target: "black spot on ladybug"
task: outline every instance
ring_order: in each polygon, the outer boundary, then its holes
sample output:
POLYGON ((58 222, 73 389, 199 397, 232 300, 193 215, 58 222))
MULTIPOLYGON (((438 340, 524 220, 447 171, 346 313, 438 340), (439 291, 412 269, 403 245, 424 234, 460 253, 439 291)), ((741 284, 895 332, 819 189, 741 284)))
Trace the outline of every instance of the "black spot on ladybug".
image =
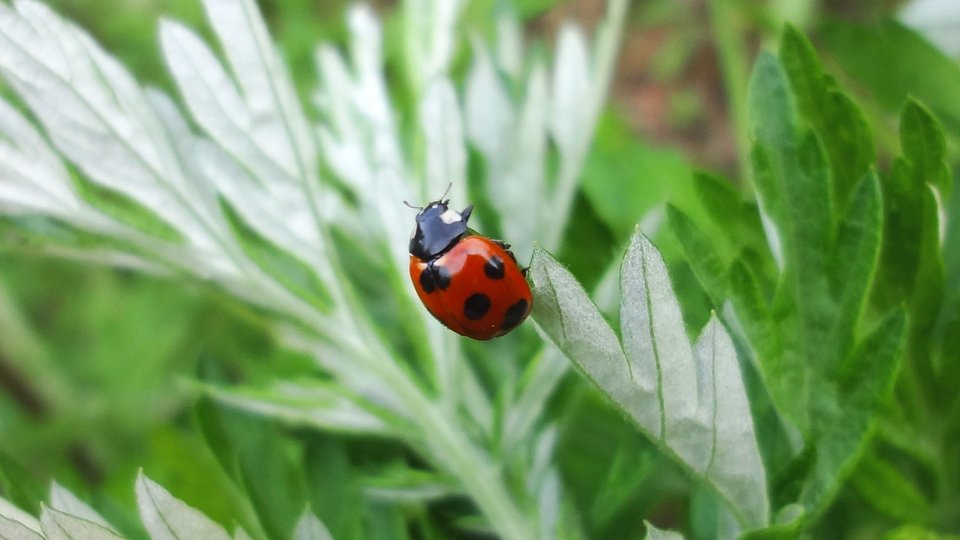
POLYGON ((505 315, 501 330, 507 331, 512 329, 522 321, 527 309, 527 302, 524 298, 511 305, 508 309, 505 315))
POLYGON ((420 275, 419 280, 421 287, 425 293, 429 294, 433 292, 436 288, 436 284, 430 267, 428 265, 420 275))
POLYGON ((463 311, 465 316, 471 320, 477 320, 483 318, 489 310, 491 306, 491 301, 485 294, 479 293, 474 293, 465 301, 463 311))
POLYGON ((439 265, 432 265, 435 273, 435 278, 436 284, 441 290, 445 290, 450 285, 451 279, 451 275, 449 271, 445 266, 439 265))
POLYGON ((504 261, 498 256, 494 255, 485 262, 484 269, 485 275, 491 279, 498 280, 504 278, 504 261))

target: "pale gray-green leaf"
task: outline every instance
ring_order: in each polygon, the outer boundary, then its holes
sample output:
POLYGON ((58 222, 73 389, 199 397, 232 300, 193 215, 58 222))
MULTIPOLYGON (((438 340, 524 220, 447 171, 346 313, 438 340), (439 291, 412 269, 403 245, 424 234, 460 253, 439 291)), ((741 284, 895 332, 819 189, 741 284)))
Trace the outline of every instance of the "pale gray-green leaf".
POLYGON ((37 2, 25 0, 15 3, 16 12, 5 5, 0 6, 0 66, 6 78, 41 122, 54 145, 93 181, 123 194, 138 202, 199 245, 213 245, 207 227, 188 206, 193 198, 193 189, 180 168, 170 141, 163 136, 161 127, 142 90, 123 67, 107 54, 84 32, 65 22, 47 7, 37 2))
POLYGON ((551 134, 563 154, 572 153, 584 136, 583 132, 587 127, 586 122, 588 118, 583 114, 584 105, 589 102, 591 79, 587 45, 582 30, 571 24, 566 24, 561 29, 557 40, 555 69, 553 73, 550 120, 551 134))
POLYGON ((0 516, 8 520, 16 522, 38 533, 42 530, 39 521, 33 516, 17 507, 2 497, 0 497, 0 516))
POLYGON ((761 459, 748 400, 732 338, 714 314, 699 336, 694 347, 700 392, 700 406, 697 419, 708 430, 710 456, 705 476, 728 501, 734 501, 739 520, 754 526, 766 524, 769 519, 769 501, 767 497, 765 469, 761 459))
POLYGON ((544 251, 536 250, 530 272, 535 300, 533 316, 543 331, 638 427, 668 450, 668 454, 712 486, 725 500, 743 528, 755 528, 768 524, 769 504, 766 494, 765 470, 761 462, 746 393, 732 340, 714 316, 693 349, 686 335, 684 323, 661 255, 639 232, 632 239, 621 269, 621 323, 623 347, 576 280, 544 251))
MULTIPOLYGON (((33 529, 16 520, 0 515, 0 538, 7 540, 43 540, 43 536, 33 529)), ((39 530, 39 523, 37 525, 39 530)))
POLYGON ((307 508, 299 519, 296 525, 292 536, 292 540, 333 540, 332 536, 322 521, 312 512, 307 508))
POLYGON ((49 540, 115 540, 123 538, 100 524, 44 506, 41 512, 41 526, 45 537, 49 540))
POLYGON ((320 383, 302 384, 291 382, 280 382, 266 389, 205 387, 207 392, 212 398, 224 403, 253 413, 275 418, 294 425, 304 425, 337 432, 375 435, 388 437, 402 435, 403 431, 396 425, 390 424, 361 404, 362 400, 350 395, 338 386, 320 383))
MULTIPOLYGON (((672 428, 691 421, 697 411, 697 377, 691 348, 686 335, 682 316, 663 260, 656 248, 642 234, 636 233, 632 238, 623 261, 621 272, 621 304, 620 311, 623 346, 627 356, 630 375, 635 385, 646 393, 659 397, 650 404, 650 412, 642 418, 641 425, 657 438, 665 439, 671 446, 672 428)), ((702 456, 698 456, 693 462, 695 469, 702 472, 705 463, 702 456)))
POLYGON ((269 155, 291 176, 306 182, 315 182, 316 151, 310 128, 299 102, 290 74, 273 44, 256 3, 251 0, 204 0, 204 6, 211 24, 219 39, 242 93, 249 115, 251 132, 263 151, 269 155))
POLYGON ((590 300, 585 291, 571 274, 542 249, 536 249, 534 253, 529 273, 529 277, 533 284, 534 306, 532 315, 545 334, 589 378, 620 406, 630 413, 633 418, 646 416, 645 405, 650 405, 638 398, 638 392, 631 378, 624 354, 616 335, 590 300))
POLYGON ((644 523, 647 529, 646 540, 683 540, 684 536, 680 533, 675 531, 659 529, 654 526, 645 520, 644 523))
POLYGON ((98 513, 86 503, 81 500, 68 490, 54 481, 51 487, 50 494, 50 508, 58 511, 99 525, 109 529, 113 527, 98 513))
POLYGON ((430 84, 420 105, 420 120, 426 143, 426 192, 436 197, 450 188, 448 195, 452 201, 466 201, 466 170, 467 156, 464 141, 464 133, 460 110, 455 91, 451 82, 445 78, 439 78, 430 84))
POLYGON ((153 540, 190 540, 202 538, 206 540, 229 540, 230 536, 225 530, 198 511, 172 496, 168 491, 148 478, 141 471, 136 482, 137 502, 142 523, 153 540))

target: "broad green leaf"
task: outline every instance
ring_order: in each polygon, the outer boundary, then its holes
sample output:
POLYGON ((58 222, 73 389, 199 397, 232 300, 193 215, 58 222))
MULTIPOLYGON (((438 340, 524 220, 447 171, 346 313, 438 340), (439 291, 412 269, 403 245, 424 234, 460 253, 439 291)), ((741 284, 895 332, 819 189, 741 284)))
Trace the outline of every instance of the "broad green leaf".
POLYGON ((333 540, 333 538, 321 520, 307 508, 302 515, 295 527, 292 540, 333 540))
POLYGON ((122 538, 108 528, 82 518, 58 511, 48 507, 43 507, 41 514, 41 524, 45 537, 49 540, 116 540, 122 538))
POLYGON ((952 534, 943 534, 937 531, 917 525, 903 525, 892 530, 885 536, 885 540, 956 540, 960 539, 960 535, 952 534))
POLYGON ((221 526, 208 519, 200 512, 172 496, 168 491, 148 478, 141 471, 136 482, 136 495, 141 521, 153 540, 191 540, 199 538, 214 540, 229 540, 230 536, 221 526))
POLYGON ((694 349, 690 344, 664 262, 655 247, 638 231, 628 247, 621 270, 621 309, 622 349, 616 336, 577 282, 544 251, 536 251, 530 272, 535 298, 533 316, 545 333, 588 378, 653 440, 659 442, 672 456, 720 493, 744 528, 766 525, 768 517, 765 474, 760 458, 738 362, 729 336, 715 318, 708 324, 694 349))
POLYGON ((890 112, 896 112, 911 95, 921 100, 943 117, 955 134, 960 127, 960 106, 956 99, 960 89, 960 68, 954 60, 949 58, 914 31, 893 20, 886 20, 877 24, 866 25, 835 21, 825 25, 821 36, 830 54, 853 79, 870 90, 871 94, 890 112))
POLYGON ((632 233, 635 225, 665 200, 679 205, 688 210, 693 197, 692 188, 692 171, 680 154, 670 149, 652 147, 637 140, 626 121, 609 112, 600 119, 592 151, 586 158, 581 188, 597 213, 610 228, 619 242, 624 242, 632 233))

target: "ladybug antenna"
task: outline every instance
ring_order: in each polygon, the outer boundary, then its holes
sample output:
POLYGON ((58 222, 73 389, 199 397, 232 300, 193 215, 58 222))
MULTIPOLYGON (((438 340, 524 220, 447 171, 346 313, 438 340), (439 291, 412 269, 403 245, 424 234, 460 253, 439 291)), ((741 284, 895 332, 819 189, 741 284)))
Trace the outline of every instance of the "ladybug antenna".
POLYGON ((452 187, 452 180, 448 185, 443 194, 439 199, 441 201, 445 199, 447 195, 450 191, 452 187))
POLYGON ((423 209, 423 207, 419 207, 412 204, 405 200, 404 199, 403 204, 409 208, 420 211, 424 210, 423 209))

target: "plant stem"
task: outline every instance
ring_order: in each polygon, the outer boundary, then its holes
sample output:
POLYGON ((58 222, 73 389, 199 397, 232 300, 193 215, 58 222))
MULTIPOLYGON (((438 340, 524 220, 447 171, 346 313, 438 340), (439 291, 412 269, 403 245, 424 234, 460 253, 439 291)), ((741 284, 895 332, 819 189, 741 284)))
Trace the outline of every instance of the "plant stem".
POLYGON ((473 444, 459 426, 461 422, 450 416, 452 412, 444 408, 427 396, 411 377, 386 352, 369 348, 380 345, 376 340, 368 340, 363 345, 345 343, 374 370, 388 387, 392 389, 406 408, 407 415, 419 428, 423 436, 424 448, 435 463, 460 480, 466 491, 501 538, 523 540, 535 538, 534 527, 520 509, 501 480, 499 473, 488 455, 473 444))
POLYGON ((740 37, 742 25, 741 18, 734 0, 711 0, 709 4, 711 22, 728 102, 730 119, 735 139, 741 176, 744 181, 749 181, 750 143, 747 90, 749 77, 745 48, 740 37))

